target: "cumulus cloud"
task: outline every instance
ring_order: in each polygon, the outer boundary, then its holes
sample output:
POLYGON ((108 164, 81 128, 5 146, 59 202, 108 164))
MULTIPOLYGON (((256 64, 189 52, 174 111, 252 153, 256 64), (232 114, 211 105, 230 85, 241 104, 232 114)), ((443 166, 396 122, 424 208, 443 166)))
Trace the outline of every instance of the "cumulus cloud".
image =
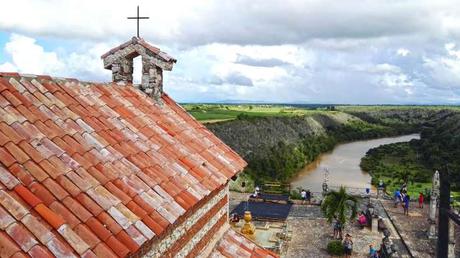
POLYGON ((56 53, 52 52, 46 52, 41 46, 37 45, 35 39, 16 34, 12 34, 9 41, 5 46, 5 52, 11 56, 12 63, 7 63, 3 64, 4 68, 15 70, 22 72, 28 72, 38 74, 42 74, 47 72, 54 73, 63 67, 63 63, 58 60, 56 53))
POLYGON ((69 53, 63 52, 60 57, 55 51, 46 51, 43 46, 39 45, 35 39, 27 36, 16 34, 11 34, 9 41, 5 44, 4 51, 10 58, 11 62, 6 62, 0 65, 0 70, 5 71, 16 71, 21 73, 40 74, 48 74, 56 76, 75 77, 84 80, 101 80, 105 78, 108 72, 103 69, 99 55, 108 49, 107 45, 101 44, 93 45, 83 49, 79 52, 71 52, 69 53))
MULTIPOLYGON (((151 16, 151 20, 141 21, 141 36, 179 60, 172 71, 165 73, 165 90, 179 101, 261 100, 270 102, 341 103, 358 103, 362 104, 383 103, 460 103, 460 91, 460 8, 454 0, 362 1, 358 0, 344 1, 321 0, 301 1, 292 0, 252 1, 235 0, 145 1, 33 0, 17 0, 8 2, 7 10, 0 17, 0 30, 9 37, 0 47, 5 55, 1 59, 0 70, 50 74, 56 76, 76 77, 83 80, 106 81, 111 80, 110 71, 103 69, 100 55, 135 35, 135 22, 125 18, 135 14, 135 5, 140 4, 142 15, 151 16)), ((138 63, 134 71, 140 71, 138 63)))

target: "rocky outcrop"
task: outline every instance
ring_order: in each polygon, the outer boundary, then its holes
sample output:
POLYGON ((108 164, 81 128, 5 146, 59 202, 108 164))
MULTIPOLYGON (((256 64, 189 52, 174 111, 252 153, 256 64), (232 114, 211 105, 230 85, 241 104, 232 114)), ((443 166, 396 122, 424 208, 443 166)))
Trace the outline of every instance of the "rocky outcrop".
POLYGON ((259 152, 277 145, 280 141, 287 144, 296 143, 309 136, 324 134, 328 130, 340 127, 352 121, 361 120, 354 116, 340 112, 326 112, 323 114, 317 114, 309 116, 287 117, 275 117, 257 118, 241 119, 218 123, 208 124, 207 127, 234 150, 244 157, 254 152, 259 152))

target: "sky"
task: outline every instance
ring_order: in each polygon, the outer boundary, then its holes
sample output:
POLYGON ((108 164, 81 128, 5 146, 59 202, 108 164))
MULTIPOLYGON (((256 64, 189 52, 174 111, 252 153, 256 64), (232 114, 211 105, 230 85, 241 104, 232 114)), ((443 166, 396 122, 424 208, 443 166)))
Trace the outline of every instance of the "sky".
MULTIPOLYGON (((150 20, 141 20, 141 37, 178 60, 172 71, 165 72, 164 90, 179 102, 208 102, 237 101, 293 103, 390 104, 460 104, 460 6, 456 0, 306 0, 302 1, 286 0, 275 1, 267 0, 165 0, 99 1, 77 0, 0 0, 2 8, 0 19, 0 71, 16 71, 29 74, 44 74, 90 81, 111 81, 111 72, 103 69, 100 56, 112 48, 128 40, 136 34, 136 22, 125 18, 136 14, 136 6, 140 5, 140 16, 149 16, 150 20)), ((135 81, 140 79, 139 59, 135 59, 135 81)))

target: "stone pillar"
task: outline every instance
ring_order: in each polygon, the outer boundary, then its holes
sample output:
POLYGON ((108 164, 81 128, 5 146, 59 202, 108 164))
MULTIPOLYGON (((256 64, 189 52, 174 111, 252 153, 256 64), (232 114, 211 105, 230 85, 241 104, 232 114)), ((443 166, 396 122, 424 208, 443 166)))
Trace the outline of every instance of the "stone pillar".
POLYGON ((132 83, 133 79, 133 61, 132 59, 120 58, 118 62, 114 63, 112 66, 112 78, 114 82, 119 82, 132 83))
POLYGON ((460 257, 460 226, 455 224, 454 227, 455 247, 454 250, 455 257, 460 257))
POLYGON ((163 70, 159 67, 154 65, 150 59, 146 57, 142 57, 142 76, 141 89, 147 94, 156 100, 160 99, 163 92, 163 74, 162 76, 163 70))
POLYGON ((375 214, 372 218, 372 232, 378 232, 378 220, 379 220, 378 216, 375 216, 375 214))
POLYGON ((439 173, 440 172, 436 171, 433 176, 431 195, 430 201, 429 212, 429 219, 430 225, 428 233, 428 238, 433 239, 437 237, 436 227, 437 229, 436 220, 436 214, 439 198, 439 192, 440 182, 439 173))
POLYGON ((456 244, 455 237, 455 222, 452 222, 454 221, 450 219, 449 222, 449 237, 448 258, 455 258, 455 242, 456 244))

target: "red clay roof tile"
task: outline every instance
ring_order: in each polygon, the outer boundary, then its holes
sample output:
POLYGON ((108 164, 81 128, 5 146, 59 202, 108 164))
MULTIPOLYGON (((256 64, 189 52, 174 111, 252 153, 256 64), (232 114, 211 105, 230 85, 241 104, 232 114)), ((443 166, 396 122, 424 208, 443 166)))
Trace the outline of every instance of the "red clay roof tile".
POLYGON ((146 217, 148 214, 145 210, 140 207, 136 202, 132 201, 131 201, 125 205, 129 209, 140 218, 142 219, 146 217))
POLYGON ((59 257, 76 257, 71 247, 62 240, 60 240, 57 236, 53 236, 49 242, 45 245, 49 248, 48 249, 54 256, 59 257))
POLYGON ((56 182, 63 188, 72 196, 74 197, 81 193, 81 190, 64 175, 61 175, 56 178, 56 182))
POLYGON ((83 222, 85 222, 91 217, 92 217, 91 213, 83 206, 78 202, 71 197, 67 197, 62 201, 65 206, 77 217, 83 222))
MULTIPOLYGON (((52 156, 48 158, 48 159, 55 168, 57 173, 53 178, 54 179, 59 175, 64 174, 71 171, 73 169, 69 167, 63 162, 63 161, 56 156, 52 156)), ((50 175, 51 177, 51 174, 50 175)))
POLYGON ((87 168, 87 172, 96 180, 97 180, 99 184, 103 184, 104 186, 108 181, 109 183, 109 178, 106 177, 102 172, 95 168, 96 167, 90 166, 92 167, 87 168))
POLYGON ((42 220, 37 218, 36 216, 29 214, 28 213, 21 221, 26 228, 43 244, 46 244, 52 238, 53 234, 50 226, 46 225, 46 222, 42 220))
POLYGON ((72 228, 81 223, 79 219, 68 209, 58 201, 56 201, 49 205, 49 208, 65 220, 65 222, 71 226, 72 228))
POLYGON ((49 92, 53 93, 57 91, 61 90, 61 89, 58 84, 55 83, 51 81, 50 82, 51 78, 52 77, 46 76, 40 78, 44 78, 48 79, 45 81, 41 81, 41 85, 45 87, 49 92), (49 78, 46 78, 47 77, 49 78))
POLYGON ((4 90, 6 91, 2 91, 1 93, 5 99, 14 106, 17 106, 22 104, 22 102, 8 90, 4 90))
POLYGON ((100 214, 103 210, 97 203, 92 200, 89 196, 84 193, 80 193, 80 194, 76 196, 76 198, 80 204, 84 206, 88 211, 92 213, 93 216, 96 216, 100 214))
POLYGON ((105 242, 119 257, 124 257, 128 255, 130 251, 127 246, 123 245, 125 244, 123 243, 114 236, 110 236, 105 242))
POLYGON ((69 195, 69 193, 51 178, 47 178, 47 179, 42 182, 42 183, 58 200, 62 200, 69 195))
POLYGON ((116 238, 121 242, 129 249, 131 253, 134 253, 139 249, 140 245, 134 241, 132 237, 129 235, 128 235, 126 231, 123 230, 116 234, 116 238))
POLYGON ((51 225, 54 229, 58 229, 59 227, 65 223, 65 221, 55 213, 48 208, 48 207, 43 204, 39 204, 33 209, 38 213, 39 213, 41 217, 51 225))
POLYGON ((35 195, 41 200, 48 206, 57 199, 42 185, 38 183, 34 182, 29 186, 29 188, 32 192, 35 195))
POLYGON ((107 182, 109 183, 105 184, 106 189, 110 191, 114 196, 121 200, 122 203, 126 205, 128 203, 131 201, 131 198, 111 182, 107 182))
POLYGON ((15 131, 12 127, 8 126, 5 122, 0 122, 0 131, 2 131, 4 135, 6 135, 13 143, 17 144, 21 141, 26 139, 17 133, 15 131))
POLYGON ((0 190, 0 203, 16 220, 20 220, 26 215, 30 213, 23 205, 6 192, 2 190, 0 190))
POLYGON ((82 240, 66 223, 56 230, 59 232, 59 233, 72 248, 81 256, 89 249, 89 245, 82 240))
POLYGON ((27 161, 29 162, 24 163, 24 166, 27 171, 37 180, 40 182, 41 182, 50 176, 38 165, 35 163, 31 161, 27 161))
POLYGON ((104 243, 99 243, 93 248, 93 252, 95 253, 97 257, 115 258, 119 257, 104 243))
POLYGON ((0 163, 7 167, 8 167, 16 162, 15 158, 8 152, 6 148, 0 147, 0 163))
POLYGON ((54 256, 47 248, 39 245, 37 245, 35 246, 29 250, 28 254, 32 257, 37 258, 53 258, 54 256))
POLYGON ((10 237, 15 241, 24 252, 28 252, 34 245, 38 244, 38 243, 34 236, 21 224, 17 223, 13 223, 5 230, 10 237))
POLYGON ((0 206, 0 230, 4 230, 10 225, 14 222, 16 221, 7 211, 0 206))
POLYGON ((112 234, 100 221, 93 217, 92 217, 88 219, 85 224, 89 227, 96 236, 103 241, 106 241, 112 234))
POLYGON ((150 228, 156 235, 160 235, 164 232, 165 228, 156 221, 150 217, 148 216, 147 216, 142 219, 142 222, 150 228))
MULTIPOLYGON (((163 100, 165 105, 159 107, 133 87, 124 87, 111 84, 110 90, 105 86, 88 83, 83 84, 75 80, 54 81, 51 77, 42 76, 37 79, 15 77, 10 83, 1 79, 0 112, 4 118, 0 120, 0 144, 11 157, 2 157, 9 171, 0 174, 0 189, 5 185, 11 188, 19 184, 30 185, 31 192, 21 185, 17 186, 14 192, 0 191, 2 206, 17 219, 24 218, 24 224, 34 235, 50 225, 57 229, 64 223, 56 213, 62 214, 70 227, 78 227, 81 236, 90 236, 115 243, 114 254, 127 255, 129 251, 117 240, 110 233, 99 221, 103 222, 119 238, 130 239, 132 251, 149 239, 161 234, 187 210, 192 208, 201 199, 242 169, 247 164, 197 122, 164 93, 163 100), (39 230, 30 226, 33 216, 42 217, 46 222, 39 230), (36 212, 29 213, 25 207, 26 203, 35 207, 36 212), (78 225, 79 220, 86 222, 86 226, 78 225), (203 156, 196 153, 204 149, 203 156), (52 208, 45 207, 40 201, 52 208)), ((87 239, 93 249, 82 248, 75 240, 77 235, 66 229, 64 239, 55 235, 46 247, 56 255, 71 254, 73 249, 65 242, 70 242, 80 255, 91 257, 98 253, 107 252, 107 245, 87 239)), ((41 252, 38 247, 29 251, 41 252)))
POLYGON ((31 145, 26 141, 21 141, 19 144, 19 145, 24 152, 35 162, 38 163, 44 159, 44 158, 39 151, 38 151, 31 145))
POLYGON ((10 257, 21 250, 19 246, 3 231, 0 231, 0 246, 3 248, 0 248, 0 257, 10 257))
POLYGON ((33 208, 39 204, 42 203, 42 200, 40 199, 28 189, 26 188, 22 185, 17 185, 14 189, 15 192, 27 203, 33 208))
POLYGON ((7 137, 4 133, 0 131, 0 146, 2 146, 6 143, 9 142, 9 137, 7 137))
POLYGON ((84 224, 78 224, 74 229, 75 233, 80 236, 80 238, 84 241, 89 245, 91 249, 95 247, 97 244, 101 242, 101 240, 92 232, 90 228, 89 228, 84 224))
MULTIPOLYGON (((19 184, 20 184, 20 181, 12 174, 5 168, 1 165, 0 166, 0 182, 4 185, 10 190, 12 189, 19 184)), ((11 167, 16 167, 17 163, 16 163, 11 167)))
POLYGON ((97 217, 100 222, 108 229, 114 234, 116 234, 122 230, 122 228, 110 215, 105 212, 101 212, 97 217))

